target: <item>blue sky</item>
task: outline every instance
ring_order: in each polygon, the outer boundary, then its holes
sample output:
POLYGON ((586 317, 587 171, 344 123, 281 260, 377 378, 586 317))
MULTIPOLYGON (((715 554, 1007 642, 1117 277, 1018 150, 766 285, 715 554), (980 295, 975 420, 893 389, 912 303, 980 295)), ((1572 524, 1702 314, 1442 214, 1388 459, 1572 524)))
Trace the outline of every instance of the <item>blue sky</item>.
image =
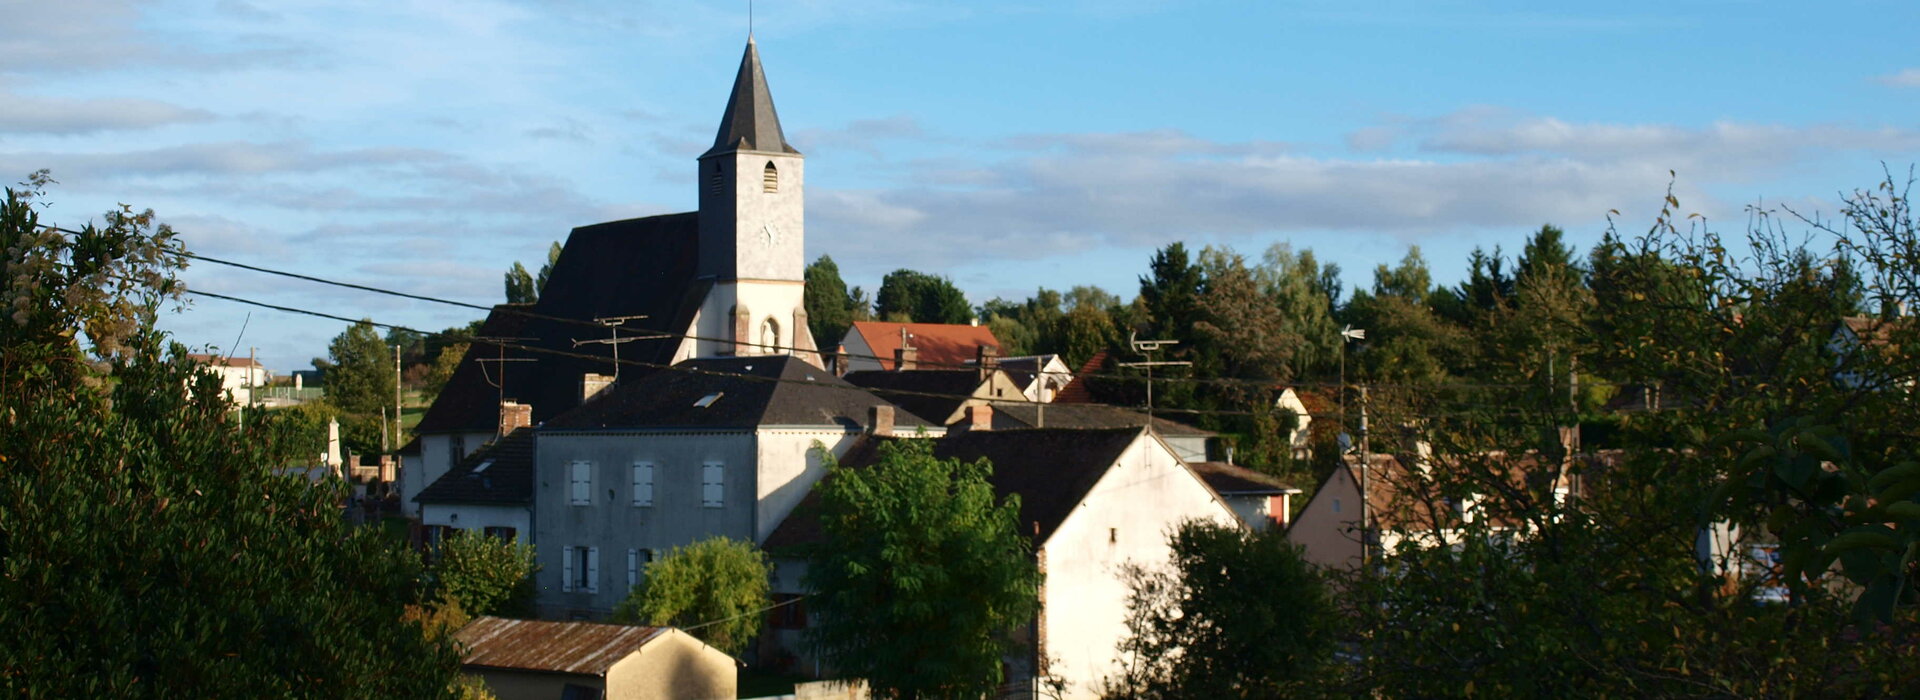
MULTIPOLYGON (((1151 251, 1172 241, 1229 246, 1254 258, 1276 242, 1309 249, 1345 268, 1350 287, 1419 244, 1442 282, 1456 281, 1473 246, 1516 248, 1528 231, 1552 221, 1583 246, 1598 238, 1612 209, 1625 232, 1644 230, 1671 178, 1684 209, 1737 232, 1751 203, 1832 213, 1837 195, 1920 161, 1920 54, 1911 49, 1920 3, 1616 2, 1574 11, 1521 2, 922 2, 915 0, 761 0, 755 30, 787 135, 808 157, 808 257, 832 254, 851 283, 871 287, 901 266, 950 275, 975 302, 1091 283, 1131 297, 1151 251)), ((501 272, 515 260, 534 262, 573 225, 693 208, 693 159, 711 140, 746 34, 745 2, 304 2, 109 2, 11 3, 0 26, 0 174, 10 182, 44 166, 59 180, 46 219, 73 226, 120 202, 154 209, 204 255, 477 303, 501 300, 501 272)), ((303 368, 344 325, 203 299, 164 324, 190 345, 253 345, 276 371, 303 368)), ((433 330, 469 320, 470 313, 199 264, 185 274, 190 287, 433 330)))

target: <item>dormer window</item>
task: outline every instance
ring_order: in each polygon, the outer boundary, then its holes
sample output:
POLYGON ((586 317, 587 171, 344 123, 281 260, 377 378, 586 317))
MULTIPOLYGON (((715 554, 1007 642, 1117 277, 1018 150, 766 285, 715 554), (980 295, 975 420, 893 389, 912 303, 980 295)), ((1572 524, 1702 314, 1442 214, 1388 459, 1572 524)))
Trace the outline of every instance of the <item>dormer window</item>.
POLYGON ((776 166, 769 160, 763 171, 763 193, 776 193, 778 190, 778 174, 776 166))

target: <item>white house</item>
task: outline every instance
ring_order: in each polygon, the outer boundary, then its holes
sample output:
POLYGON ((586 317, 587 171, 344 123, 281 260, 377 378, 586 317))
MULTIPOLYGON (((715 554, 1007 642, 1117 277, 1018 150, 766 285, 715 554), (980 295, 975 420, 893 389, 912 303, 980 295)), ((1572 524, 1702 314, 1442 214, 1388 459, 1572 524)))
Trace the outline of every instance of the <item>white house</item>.
POLYGON ((1000 342, 987 326, 970 324, 906 323, 878 321, 855 321, 840 341, 838 353, 845 355, 845 364, 837 368, 842 372, 894 370, 899 369, 961 369, 969 366, 978 358, 981 346, 990 348, 994 356, 999 354, 1000 342))
POLYGON ((533 473, 536 437, 533 428, 522 427, 474 452, 412 498, 418 508, 428 542, 437 542, 453 531, 470 530, 525 543, 532 542, 533 473))
MULTIPOLYGON (((970 430, 935 440, 934 456, 969 461, 984 458, 993 464, 992 481, 997 497, 1020 496, 1019 529, 1031 535, 1037 564, 1045 574, 1039 614, 1024 636, 1034 641, 1032 656, 1009 663, 1017 683, 1035 683, 1038 676, 1065 681, 1067 698, 1096 698, 1100 681, 1118 672, 1117 645, 1126 636, 1125 605, 1129 590, 1120 570, 1124 564, 1163 565, 1171 554, 1166 538, 1180 522, 1195 519, 1235 525, 1239 522, 1227 504, 1154 432, 1145 428, 1093 429, 970 430)), ((782 601, 804 593, 805 562, 797 554, 821 539, 818 522, 805 506, 776 530, 766 543, 778 566, 773 589, 782 601)), ((790 620, 770 631, 774 643, 787 646, 811 671, 813 662, 798 645, 805 621, 790 620)), ((892 438, 864 438, 844 456, 842 463, 858 469, 877 460, 879 442, 892 438)))
POLYGON ((220 377, 222 388, 229 402, 239 406, 252 404, 252 388, 265 386, 272 378, 271 372, 253 358, 228 357, 214 354, 190 354, 188 359, 205 367, 220 377))
POLYGON ((1029 401, 1044 403, 1052 402, 1057 393, 1073 380, 1072 370, 1058 354, 1033 355, 1000 358, 996 364, 1001 370, 1007 372, 1015 383, 1022 387, 1022 391, 1029 401))

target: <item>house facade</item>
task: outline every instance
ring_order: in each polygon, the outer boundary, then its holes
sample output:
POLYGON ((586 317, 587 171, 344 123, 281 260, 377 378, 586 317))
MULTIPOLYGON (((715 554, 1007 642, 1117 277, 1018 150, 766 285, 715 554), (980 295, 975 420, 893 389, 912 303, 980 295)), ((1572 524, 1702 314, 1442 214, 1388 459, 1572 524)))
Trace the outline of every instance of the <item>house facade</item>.
POLYGON ((876 429, 928 430, 934 427, 800 359, 778 356, 719 358, 686 362, 636 382, 615 387, 581 408, 548 422, 539 431, 533 509, 538 562, 538 606, 544 617, 603 618, 644 575, 645 565, 675 548, 716 535, 761 544, 825 473, 824 455, 841 455, 858 435, 876 429))
MULTIPOLYGON (((1096 698, 1102 680, 1119 672, 1118 643, 1124 638, 1128 584, 1121 571, 1125 565, 1163 566, 1171 554, 1166 538, 1182 522, 1195 519, 1230 525, 1240 523, 1229 506, 1155 432, 1143 428, 973 430, 934 439, 934 455, 941 459, 988 460, 994 467, 990 478, 998 498, 1020 497, 1019 528, 1032 538, 1035 562, 1044 574, 1039 613, 1023 635, 1032 642, 1030 656, 1009 660, 1013 683, 1037 690, 1048 679, 1063 681, 1067 698, 1096 698)), ((778 566, 773 587, 777 599, 789 600, 804 594, 805 561, 796 554, 821 539, 819 525, 806 505, 780 525, 766 543, 778 566)), ((800 643, 804 636, 804 620, 790 620, 768 631, 769 642, 793 654, 804 671, 822 671, 800 643)), ((867 437, 856 443, 842 461, 851 468, 866 468, 877 459, 879 442, 909 437, 867 437)))

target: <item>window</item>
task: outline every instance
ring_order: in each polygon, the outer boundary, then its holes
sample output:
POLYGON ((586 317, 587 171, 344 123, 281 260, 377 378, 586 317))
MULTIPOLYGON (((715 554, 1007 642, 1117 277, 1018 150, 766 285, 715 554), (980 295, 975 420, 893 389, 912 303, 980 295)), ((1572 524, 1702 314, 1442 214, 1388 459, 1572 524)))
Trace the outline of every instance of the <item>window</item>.
POLYGON ((562 588, 562 592, 574 592, 597 593, 598 557, 597 548, 577 546, 565 549, 562 588))
POLYGON ((769 160, 763 171, 763 193, 776 193, 778 190, 778 173, 775 165, 769 160))
POLYGON ((450 437, 448 448, 448 461, 447 466, 449 470, 457 466, 464 454, 464 435, 456 434, 450 437))
POLYGON ((723 497, 724 469, 723 464, 715 463, 708 463, 703 466, 702 479, 702 503, 705 508, 719 508, 724 506, 723 497))
POLYGON ((709 189, 711 194, 716 196, 722 194, 724 190, 724 173, 721 165, 717 160, 714 161, 712 171, 709 176, 709 189))
POLYGON ((768 611, 766 626, 770 629, 782 629, 797 630, 806 628, 806 613, 802 595, 794 594, 773 594, 772 599, 773 605, 768 611))
POLYGON ((629 590, 638 584, 641 572, 653 561, 653 551, 649 549, 628 549, 627 554, 627 585, 629 590))
POLYGON ((569 683, 564 685, 560 696, 561 700, 602 700, 603 696, 601 689, 569 683))
POLYGON ((632 490, 631 497, 632 505, 636 507, 646 507, 653 506, 654 465, 646 462, 635 462, 632 466, 632 490))
POLYGON ((1332 512, 1339 513, 1342 511, 1341 499, 1335 498, 1331 501, 1332 512))
POLYGON ((495 537, 508 542, 513 542, 516 538, 517 532, 516 528, 501 526, 489 526, 482 529, 487 536, 495 537))
POLYGON ((572 461, 570 465, 570 504, 575 505, 590 505, 591 501, 592 473, 592 463, 585 461, 572 461))

